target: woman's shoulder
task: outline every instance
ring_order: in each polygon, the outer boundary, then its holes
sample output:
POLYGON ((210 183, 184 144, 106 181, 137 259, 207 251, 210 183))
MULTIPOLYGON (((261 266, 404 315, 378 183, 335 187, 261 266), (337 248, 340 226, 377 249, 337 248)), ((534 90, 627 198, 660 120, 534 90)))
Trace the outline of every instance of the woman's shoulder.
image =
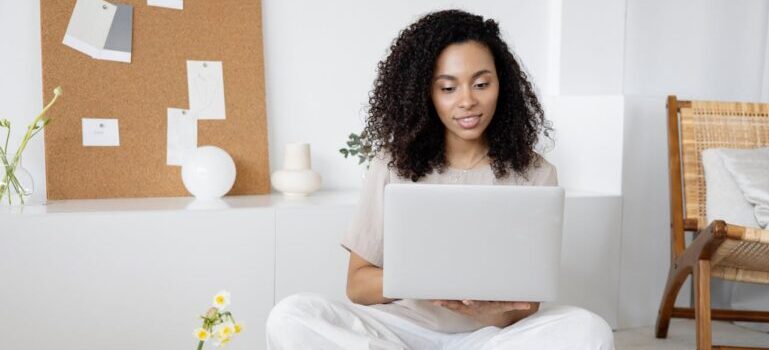
POLYGON ((384 151, 380 151, 375 154, 370 161, 369 165, 369 169, 372 169, 377 172, 389 172, 389 164, 392 158, 388 152, 384 151))
POLYGON ((411 183, 412 181, 399 175, 398 171, 391 163, 393 159, 391 154, 387 151, 381 150, 371 160, 369 172, 385 179, 385 183, 411 183))
POLYGON ((539 153, 535 153, 536 157, 529 168, 526 174, 526 178, 531 185, 540 186, 556 186, 558 182, 557 179, 557 174, 556 167, 541 155, 539 153))
POLYGON ((557 175, 555 166, 538 153, 535 153, 535 157, 530 164, 526 171, 522 173, 513 172, 507 177, 503 179, 498 179, 496 183, 503 184, 519 185, 542 186, 557 186, 557 175))
POLYGON ((389 164, 391 159, 389 155, 385 152, 382 151, 375 154, 370 160, 366 174, 366 178, 368 182, 388 183, 390 179, 390 173, 389 164))
POLYGON ((530 167, 536 171, 543 172, 547 172, 555 170, 555 166, 546 159, 541 155, 539 153, 535 153, 536 157, 534 162, 532 163, 532 167, 530 167))

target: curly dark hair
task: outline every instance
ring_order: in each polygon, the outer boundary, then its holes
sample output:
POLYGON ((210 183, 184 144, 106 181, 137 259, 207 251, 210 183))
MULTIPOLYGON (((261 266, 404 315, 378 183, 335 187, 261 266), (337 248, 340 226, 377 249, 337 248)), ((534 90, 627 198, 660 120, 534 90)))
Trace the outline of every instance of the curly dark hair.
POLYGON ((501 178, 508 176, 510 169, 523 176, 530 166, 536 165, 541 160, 534 150, 541 131, 548 139, 552 130, 530 82, 506 43, 501 38, 497 22, 459 10, 446 10, 428 14, 402 31, 392 44, 389 55, 378 64, 378 74, 369 97, 368 115, 364 132, 375 154, 383 150, 391 155, 389 166, 397 170, 399 176, 410 179, 415 182, 435 169, 442 173, 448 164, 445 155, 445 127, 440 120, 432 102, 430 88, 437 58, 444 49, 451 44, 475 41, 485 45, 493 55, 500 85, 496 112, 484 134, 489 146, 488 154, 495 176, 501 178))

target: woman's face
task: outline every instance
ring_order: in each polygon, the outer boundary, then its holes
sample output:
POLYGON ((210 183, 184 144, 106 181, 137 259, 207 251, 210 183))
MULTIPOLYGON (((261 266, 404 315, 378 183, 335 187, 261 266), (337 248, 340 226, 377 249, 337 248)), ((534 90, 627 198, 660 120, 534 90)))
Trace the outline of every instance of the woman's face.
POLYGON ((465 141, 475 141, 482 137, 495 112, 499 90, 499 83, 493 57, 489 49, 481 43, 473 41, 448 45, 440 54, 437 59, 432 82, 431 97, 436 111, 447 130, 447 137, 456 137, 465 141))

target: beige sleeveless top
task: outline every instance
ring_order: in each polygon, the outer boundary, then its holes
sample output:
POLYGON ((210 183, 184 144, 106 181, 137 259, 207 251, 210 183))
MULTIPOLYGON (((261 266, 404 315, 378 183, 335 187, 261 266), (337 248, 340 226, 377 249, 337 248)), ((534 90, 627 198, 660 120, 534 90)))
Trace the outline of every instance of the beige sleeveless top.
MULTIPOLYGON (((390 183, 411 183, 410 179, 403 178, 397 175, 397 171, 388 167, 389 157, 384 155, 373 159, 366 175, 359 202, 358 211, 346 233, 342 241, 342 246, 346 249, 354 252, 367 261, 379 267, 383 267, 383 199, 384 187, 390 183)), ((508 185, 537 186, 557 186, 557 176, 555 167, 540 156, 538 164, 528 170, 524 176, 511 172, 506 178, 496 179, 491 167, 487 165, 468 170, 449 168, 442 173, 435 171, 420 179, 417 183, 432 184, 508 185)), ((451 333, 473 331, 483 327, 483 325, 463 315, 423 300, 398 300, 393 303, 374 305, 372 307, 403 317, 432 330, 451 333)))

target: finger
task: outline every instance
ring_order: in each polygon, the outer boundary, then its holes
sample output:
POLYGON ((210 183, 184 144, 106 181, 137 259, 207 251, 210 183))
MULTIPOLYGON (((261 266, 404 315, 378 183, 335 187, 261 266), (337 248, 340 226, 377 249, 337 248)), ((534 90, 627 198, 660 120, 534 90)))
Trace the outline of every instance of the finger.
POLYGON ((457 310, 458 308, 458 304, 457 306, 456 302, 451 301, 447 301, 443 303, 442 302, 442 306, 451 310, 457 310))
POLYGON ((525 302, 517 302, 495 301, 485 302, 486 307, 490 310, 494 310, 503 312, 512 311, 518 311, 529 310, 531 307, 531 303, 525 302))
POLYGON ((531 303, 527 302, 517 302, 513 303, 515 308, 518 310, 527 310, 531 309, 531 303))
POLYGON ((454 311, 462 313, 467 313, 472 312, 472 308, 471 308, 467 306, 461 301, 449 301, 446 303, 446 307, 454 311))
POLYGON ((463 304, 465 303, 459 302, 454 302, 453 304, 452 302, 450 309, 455 312, 470 316, 472 316, 476 314, 476 310, 472 307, 470 307, 463 304))

